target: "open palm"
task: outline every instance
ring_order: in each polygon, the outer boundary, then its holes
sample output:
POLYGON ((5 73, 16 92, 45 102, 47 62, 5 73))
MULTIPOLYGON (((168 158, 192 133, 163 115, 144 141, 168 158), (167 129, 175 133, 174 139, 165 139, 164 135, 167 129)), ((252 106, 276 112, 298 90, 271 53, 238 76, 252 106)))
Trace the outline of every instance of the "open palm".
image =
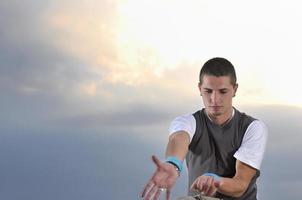
POLYGON ((144 189, 142 193, 142 198, 144 198, 144 200, 156 200, 159 198, 161 191, 166 190, 166 200, 170 199, 171 190, 177 180, 178 174, 175 168, 172 164, 164 162, 161 162, 157 157, 153 155, 152 158, 153 161, 156 166, 156 170, 148 182, 144 189))

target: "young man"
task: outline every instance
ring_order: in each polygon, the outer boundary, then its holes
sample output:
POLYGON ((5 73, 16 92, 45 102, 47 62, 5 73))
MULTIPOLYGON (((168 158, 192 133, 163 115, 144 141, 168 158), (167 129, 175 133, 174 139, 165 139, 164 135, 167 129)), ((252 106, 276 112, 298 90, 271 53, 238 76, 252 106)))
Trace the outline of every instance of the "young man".
POLYGON ((223 58, 213 58, 206 62, 200 71, 198 87, 205 107, 193 114, 185 115, 178 117, 171 123, 169 140, 166 151, 166 162, 161 162, 157 157, 151 156, 157 168, 155 172, 147 184, 142 193, 142 197, 146 200, 157 200, 162 192, 166 190, 166 200, 170 199, 171 190, 175 183, 179 174, 183 169, 183 162, 185 158, 188 167, 189 185, 189 196, 197 192, 208 196, 212 196, 226 200, 257 200, 257 193, 256 180, 260 174, 260 166, 262 161, 267 139, 267 129, 264 123, 245 114, 240 112, 232 106, 232 100, 236 93, 238 87, 235 70, 232 64, 227 60, 223 58))

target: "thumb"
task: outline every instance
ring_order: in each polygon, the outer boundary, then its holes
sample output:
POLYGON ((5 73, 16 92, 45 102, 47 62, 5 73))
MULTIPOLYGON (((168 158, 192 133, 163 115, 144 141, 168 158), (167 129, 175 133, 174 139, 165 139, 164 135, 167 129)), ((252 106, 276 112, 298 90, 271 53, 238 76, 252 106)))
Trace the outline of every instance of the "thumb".
POLYGON ((155 155, 152 155, 152 160, 157 167, 158 168, 160 168, 161 162, 155 155))
POLYGON ((221 181, 216 181, 215 180, 214 185, 218 190, 221 185, 221 181))

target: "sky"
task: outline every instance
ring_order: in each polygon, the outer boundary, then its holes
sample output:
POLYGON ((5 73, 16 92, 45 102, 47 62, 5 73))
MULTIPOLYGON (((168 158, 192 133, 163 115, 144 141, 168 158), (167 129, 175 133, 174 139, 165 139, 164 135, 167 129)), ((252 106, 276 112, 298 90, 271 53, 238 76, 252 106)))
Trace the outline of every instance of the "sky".
MULTIPOLYGON (((234 101, 234 106, 264 121, 269 127, 269 139, 261 177, 259 181, 259 199, 299 198, 299 190, 302 186, 302 176, 298 174, 302 164, 299 160, 302 151, 300 143, 301 137, 302 98, 299 69, 302 63, 300 56, 302 41, 300 2, 295 0, 283 1, 259 1, 245 2, 237 0, 226 1, 210 0, 203 1, 157 0, 89 0, 83 1, 75 0, 29 1, 1 0, 0 5, 0 176, 0 198, 9 200, 20 199, 117 199, 122 196, 126 199, 139 199, 138 195, 153 169, 150 157, 153 153, 163 159, 169 124, 178 115, 195 112, 203 106, 197 87, 199 70, 204 62, 213 57, 219 56, 229 59, 235 66, 238 78, 239 88, 234 101)), ((175 189, 174 197, 186 193, 186 177, 184 173, 175 189)))

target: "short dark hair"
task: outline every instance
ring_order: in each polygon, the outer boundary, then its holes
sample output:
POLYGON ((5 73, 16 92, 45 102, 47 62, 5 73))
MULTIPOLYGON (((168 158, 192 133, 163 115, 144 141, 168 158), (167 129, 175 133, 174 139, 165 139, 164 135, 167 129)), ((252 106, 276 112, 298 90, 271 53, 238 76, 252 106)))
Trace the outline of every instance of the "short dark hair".
POLYGON ((202 84, 203 76, 206 75, 212 75, 217 77, 224 76, 230 76, 231 80, 231 84, 234 86, 236 85, 237 81, 235 70, 233 65, 231 62, 224 58, 219 57, 215 57, 207 61, 200 70, 199 79, 200 84, 202 84))

